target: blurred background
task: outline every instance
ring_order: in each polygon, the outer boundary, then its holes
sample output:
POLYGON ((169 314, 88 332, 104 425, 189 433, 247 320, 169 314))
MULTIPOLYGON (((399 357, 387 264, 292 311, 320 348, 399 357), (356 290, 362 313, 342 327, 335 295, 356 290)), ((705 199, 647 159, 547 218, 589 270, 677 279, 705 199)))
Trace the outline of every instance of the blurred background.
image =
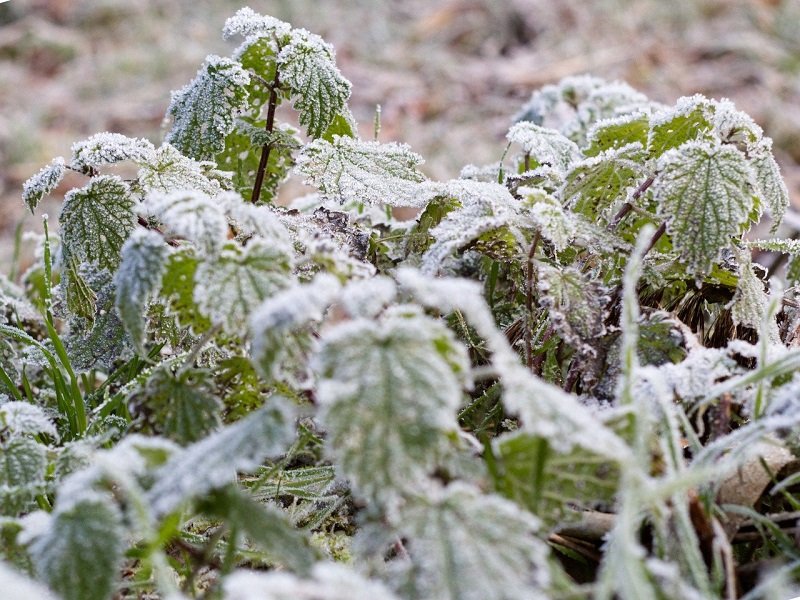
MULTIPOLYGON (((208 53, 228 54, 236 47, 219 37, 224 20, 244 4, 320 34, 336 47, 339 66, 353 84, 352 108, 366 136, 371 136, 375 105, 382 104, 382 141, 403 140, 428 159, 423 169, 433 178, 454 178, 466 163, 489 163, 500 157, 510 119, 535 88, 569 75, 588 73, 611 79, 623 79, 657 100, 671 104, 680 96, 699 92, 715 98, 728 97, 757 120, 772 138, 796 207, 800 201, 800 0, 248 0, 11 0, 0 5, 0 258, 21 218, 29 229, 40 219, 23 215, 20 193, 22 182, 56 155, 67 155, 73 142, 103 129, 160 141, 169 92, 187 83, 208 53)), ((66 180, 61 191, 77 182, 66 180)))

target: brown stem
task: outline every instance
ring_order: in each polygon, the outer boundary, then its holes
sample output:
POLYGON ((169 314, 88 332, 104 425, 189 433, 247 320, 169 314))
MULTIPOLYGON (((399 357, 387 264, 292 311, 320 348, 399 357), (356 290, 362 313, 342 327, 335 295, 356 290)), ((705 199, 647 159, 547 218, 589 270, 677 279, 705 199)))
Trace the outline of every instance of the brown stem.
POLYGON ((637 200, 647 191, 654 181, 654 176, 651 175, 634 191, 630 202, 625 202, 617 213, 612 219, 608 226, 608 230, 611 231, 615 230, 619 224, 632 209, 633 211, 633 202, 637 200))
MULTIPOLYGON (((271 142, 262 146, 262 152, 258 168, 251 198, 252 203, 257 204, 259 201, 264 178, 272 146, 271 142)), ((280 83, 279 76, 279 72, 276 67, 275 77, 271 85, 266 125, 265 129, 268 133, 272 133, 274 129, 274 124, 275 114, 278 102, 278 90, 280 83)))
POLYGON ((524 333, 526 365, 529 369, 533 369, 532 342, 531 335, 532 337, 533 303, 534 267, 534 259, 536 250, 540 237, 538 232, 535 233, 527 258, 526 271, 526 300, 527 322, 524 333))

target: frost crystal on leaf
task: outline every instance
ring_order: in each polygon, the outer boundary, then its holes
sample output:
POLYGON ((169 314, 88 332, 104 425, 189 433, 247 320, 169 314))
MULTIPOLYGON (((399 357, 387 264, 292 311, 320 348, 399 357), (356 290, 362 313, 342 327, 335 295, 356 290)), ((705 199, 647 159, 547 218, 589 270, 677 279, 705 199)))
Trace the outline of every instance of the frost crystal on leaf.
POLYGON ((691 140, 706 140, 711 139, 713 111, 713 103, 703 96, 699 94, 690 97, 683 97, 679 99, 674 107, 665 108, 651 117, 647 148, 651 156, 659 156, 668 150, 675 148, 691 140))
POLYGON ((250 236, 259 236, 269 243, 274 247, 282 247, 287 254, 293 253, 291 237, 287 229, 272 208, 267 205, 258 206, 244 202, 237 193, 225 192, 218 195, 215 200, 224 207, 226 213, 233 223, 234 228, 241 233, 250 236))
POLYGON ((183 190, 191 189, 200 191, 212 196, 218 193, 221 187, 219 181, 209 177, 209 170, 213 163, 199 162, 182 155, 176 148, 168 143, 166 143, 154 151, 153 155, 141 163, 141 167, 138 173, 139 181, 145 193, 154 192, 168 193, 183 190))
POLYGON ((67 192, 60 216, 62 263, 67 266, 71 265, 73 260, 78 263, 96 263, 99 267, 113 271, 119 265, 121 248, 136 225, 136 219, 133 208, 135 203, 130 196, 128 187, 118 176, 102 176, 94 178, 85 187, 67 192))
POLYGON ((527 198, 528 202, 531 202, 528 215, 545 240, 551 243, 556 251, 560 252, 567 248, 576 234, 577 226, 572 214, 565 212, 560 202, 552 196, 534 188, 520 188, 519 193, 527 198))
POLYGON ((128 160, 138 163, 143 163, 152 160, 155 149, 151 142, 142 138, 133 138, 117 133, 102 132, 94 135, 83 141, 75 143, 72 147, 71 167, 77 170, 84 171, 100 166, 128 160))
POLYGON ((415 581, 417 597, 468 600, 505 600, 509 598, 544 599, 551 596, 546 591, 551 578, 547 564, 548 550, 546 544, 536 537, 540 524, 537 518, 521 509, 514 503, 461 483, 453 483, 443 489, 432 492, 428 498, 411 501, 403 508, 399 527, 409 540, 409 554, 419 574, 415 581))
MULTIPOLYGON (((756 275, 751 260, 749 250, 738 250, 739 276, 735 295, 731 303, 731 315, 735 325, 743 325, 759 331, 768 309, 769 300, 764 287, 764 281, 756 275)), ((776 323, 771 323, 771 341, 776 343, 779 339, 776 323)))
POLYGON ((296 29, 291 32, 290 42, 282 48, 277 58, 278 67, 282 83, 288 85, 292 95, 295 99, 294 108, 300 112, 300 124, 306 128, 309 136, 313 138, 321 137, 338 114, 342 112, 350 95, 351 83, 340 74, 335 62, 335 54, 332 46, 323 41, 322 38, 303 29, 296 29))
POLYGON ((426 180, 416 167, 424 161, 406 145, 394 143, 383 144, 335 135, 333 141, 317 140, 304 147, 297 159, 297 171, 306 177, 306 183, 318 188, 325 197, 344 203, 386 204, 397 206, 423 206, 429 199, 418 184, 426 180))
POLYGON ((32 435, 43 433, 57 439, 58 435, 54 424, 45 415, 41 407, 25 402, 10 401, 0 405, 0 423, 14 435, 32 435))
POLYGON ((293 260, 284 247, 259 238, 252 238, 244 248, 234 243, 226 244, 217 258, 200 263, 196 275, 194 297, 200 311, 210 319, 212 323, 222 326, 225 331, 232 334, 242 334, 246 332, 248 320, 255 308, 265 300, 289 284, 293 260))
POLYGON ((0 514, 13 515, 30 508, 30 503, 36 495, 44 492, 47 461, 44 445, 38 443, 30 437, 13 436, 8 439, 0 442, 0 514))
POLYGON ((165 141, 171 143, 183 154, 197 160, 210 160, 224 149, 225 137, 233 130, 236 117, 243 112, 247 105, 248 97, 246 87, 250 82, 250 75, 236 61, 211 54, 198 71, 195 79, 180 90, 174 92, 167 113, 173 120, 173 126, 166 136, 165 141))
POLYGON ((44 167, 34 175, 24 182, 22 198, 32 214, 41 200, 52 192, 56 188, 63 178, 65 173, 65 162, 63 157, 57 157, 48 165, 44 167))
POLYGON ((227 221, 218 203, 202 192, 194 190, 185 190, 166 194, 152 193, 147 196, 144 203, 144 209, 163 223, 171 234, 193 241, 203 253, 210 256, 218 254, 227 236, 227 221))
POLYGON ((0 587, 6 600, 58 600, 46 587, 18 572, 4 562, 0 562, 0 587))
POLYGON ((278 39, 284 38, 289 35, 291 29, 291 25, 273 17, 260 15, 248 7, 243 7, 236 12, 235 15, 227 19, 222 30, 223 38, 227 40, 238 35, 244 38, 259 37, 274 37, 278 39))
POLYGON ((129 334, 138 353, 145 354, 144 346, 147 304, 149 299, 156 295, 159 291, 169 252, 169 248, 160 234, 138 228, 126 242, 122 248, 121 255, 122 260, 119 269, 115 275, 116 295, 115 304, 121 320, 129 334))
POLYGON ((523 121, 512 126, 507 135, 508 142, 518 143, 533 162, 532 167, 546 165, 566 171, 572 163, 580 159, 580 152, 576 144, 556 130, 539 126, 527 121, 523 121))
POLYGON ((667 218, 667 230, 690 273, 699 278, 710 272, 711 266, 722 249, 730 245, 732 237, 742 234, 742 228, 748 221, 754 206, 753 172, 742 153, 730 146, 700 142, 689 142, 664 154, 658 162, 659 173, 652 188, 659 212, 667 218))
POLYGON ((786 184, 781 175, 780 168, 772 153, 772 140, 764 137, 756 146, 752 162, 755 172, 758 194, 767 207, 773 220, 772 232, 776 230, 790 204, 789 194, 786 184))

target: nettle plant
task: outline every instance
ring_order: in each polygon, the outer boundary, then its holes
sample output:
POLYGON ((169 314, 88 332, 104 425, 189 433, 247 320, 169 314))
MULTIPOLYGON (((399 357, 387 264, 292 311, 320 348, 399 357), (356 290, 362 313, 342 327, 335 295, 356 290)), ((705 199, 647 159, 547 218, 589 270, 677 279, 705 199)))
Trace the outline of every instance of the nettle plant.
MULTIPOLYGON (((3 597, 96 600, 111 598, 340 599, 683 598, 788 597, 800 558, 794 539, 799 508, 800 316, 793 291, 750 259, 753 248, 800 255, 797 240, 744 238, 767 210, 776 229, 789 202, 768 137, 730 103, 697 96, 660 106, 624 84, 577 76, 537 91, 512 124, 502 161, 485 167, 467 166, 456 181, 432 182, 418 169, 423 160, 403 144, 361 140, 347 104, 351 86, 336 67, 333 49, 314 34, 244 8, 225 24, 224 37, 244 39, 231 58, 209 56, 191 83, 173 94, 163 144, 104 132, 74 145, 70 159, 58 158, 25 183, 23 197, 32 212, 70 170, 86 179, 64 196, 57 237, 45 224, 34 263, 22 276, 2 279, 0 478, 3 597), (291 171, 319 191, 281 208, 275 198, 291 171), (301 130, 279 121, 276 110, 290 102, 301 130), (417 219, 397 220, 392 207, 417 207, 417 219)), ((793 260, 786 273, 790 286, 800 275, 793 260)))

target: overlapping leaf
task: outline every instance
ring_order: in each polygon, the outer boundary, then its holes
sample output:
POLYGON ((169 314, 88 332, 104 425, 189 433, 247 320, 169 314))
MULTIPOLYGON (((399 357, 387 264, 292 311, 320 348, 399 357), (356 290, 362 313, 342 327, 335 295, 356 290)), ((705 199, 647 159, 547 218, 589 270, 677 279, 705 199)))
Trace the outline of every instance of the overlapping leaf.
POLYGON ((64 177, 66 167, 63 157, 57 157, 51 161, 51 163, 43 168, 24 183, 22 197, 29 210, 33 213, 41 200, 55 189, 64 177))

